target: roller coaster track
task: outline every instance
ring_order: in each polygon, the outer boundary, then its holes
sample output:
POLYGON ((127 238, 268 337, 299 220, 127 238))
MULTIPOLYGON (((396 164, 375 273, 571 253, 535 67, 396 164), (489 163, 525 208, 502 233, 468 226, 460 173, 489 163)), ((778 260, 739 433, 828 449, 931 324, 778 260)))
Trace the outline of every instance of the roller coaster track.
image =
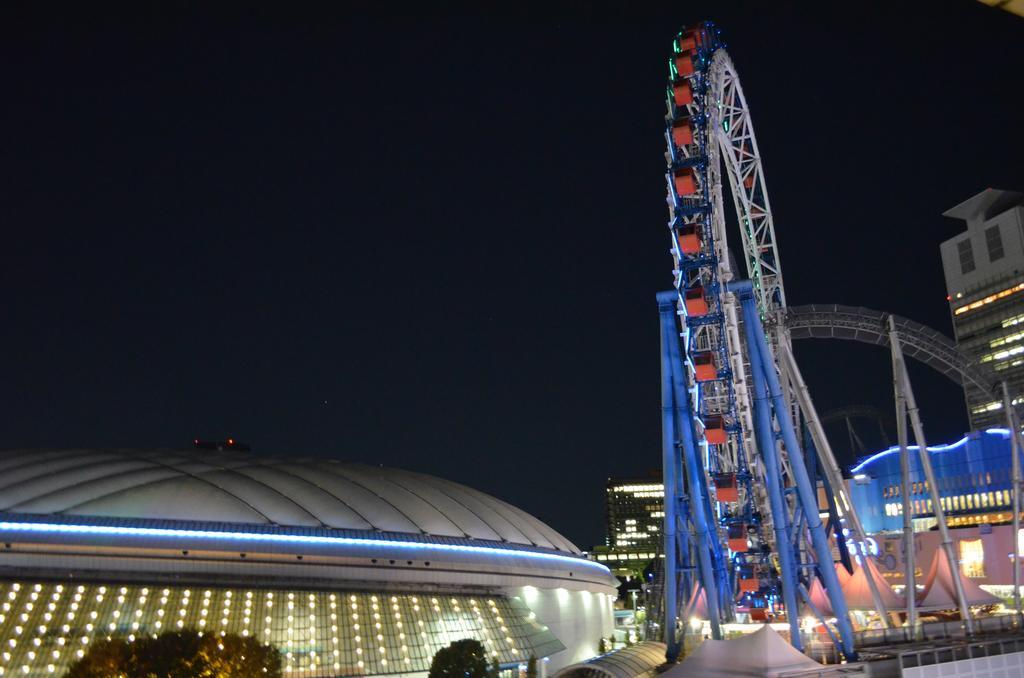
POLYGON ((785 324, 792 340, 812 338, 847 340, 887 347, 889 343, 887 319, 892 316, 896 322, 904 354, 929 366, 959 385, 978 388, 987 393, 994 393, 994 377, 963 355, 952 339, 927 326, 904 317, 868 308, 829 304, 813 304, 789 307, 783 311, 785 324))

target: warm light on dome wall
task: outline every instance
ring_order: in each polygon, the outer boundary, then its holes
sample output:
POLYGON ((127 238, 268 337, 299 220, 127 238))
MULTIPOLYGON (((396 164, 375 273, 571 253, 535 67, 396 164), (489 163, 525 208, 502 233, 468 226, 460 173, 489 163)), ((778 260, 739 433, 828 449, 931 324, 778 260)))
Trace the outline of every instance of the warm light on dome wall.
POLYGON ((71 664, 84 655, 92 641, 117 636, 132 642, 141 636, 185 629, 221 635, 234 634, 272 644, 281 650, 284 672, 308 676, 327 676, 428 671, 434 653, 453 641, 469 636, 479 638, 491 657, 503 664, 522 662, 532 654, 545 657, 563 648, 546 627, 534 620, 523 602, 499 596, 396 594, 377 592, 275 590, 123 584, 81 584, 25 581, 0 584, 0 675, 63 675, 71 664))

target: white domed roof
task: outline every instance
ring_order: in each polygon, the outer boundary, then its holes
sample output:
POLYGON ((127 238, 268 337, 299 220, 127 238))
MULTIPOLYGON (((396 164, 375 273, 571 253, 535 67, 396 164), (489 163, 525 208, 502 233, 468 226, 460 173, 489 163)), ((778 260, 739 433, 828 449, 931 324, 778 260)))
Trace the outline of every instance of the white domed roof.
POLYGON ((556 531, 529 514, 487 494, 436 477, 400 470, 317 458, 283 459, 230 451, 188 450, 17 450, 0 452, 0 512, 31 514, 271 525, 407 533, 440 537, 468 538, 536 546, 577 554, 579 549, 556 531))

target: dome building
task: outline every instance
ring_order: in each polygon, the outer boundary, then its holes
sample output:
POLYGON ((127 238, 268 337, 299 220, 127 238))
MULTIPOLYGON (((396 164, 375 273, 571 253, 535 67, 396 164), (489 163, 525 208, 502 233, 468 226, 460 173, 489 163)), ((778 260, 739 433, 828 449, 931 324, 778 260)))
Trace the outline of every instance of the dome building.
POLYGON ((517 666, 535 654, 550 671, 596 655, 598 640, 612 634, 612 607, 617 581, 604 566, 584 558, 577 547, 547 525, 514 506, 463 485, 418 473, 325 459, 283 459, 219 450, 65 450, 0 452, 0 676, 59 675, 98 638, 133 638, 181 629, 251 636, 280 648, 287 674, 306 676, 424 674, 437 650, 460 638, 477 638, 500 665, 517 666))

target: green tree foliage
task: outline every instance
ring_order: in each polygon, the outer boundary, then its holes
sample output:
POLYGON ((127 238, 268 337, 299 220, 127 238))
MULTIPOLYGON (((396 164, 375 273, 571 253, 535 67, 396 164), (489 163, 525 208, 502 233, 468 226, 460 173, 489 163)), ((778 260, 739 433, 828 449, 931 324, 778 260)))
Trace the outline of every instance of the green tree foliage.
POLYGON ((538 673, 537 664, 538 661, 536 656, 532 653, 527 663, 526 674, 526 678, 537 678, 538 673))
POLYGON ((70 678, 251 678, 258 676, 281 678, 281 656, 277 649, 251 638, 230 634, 223 636, 184 631, 164 633, 156 638, 148 637, 129 642, 120 638, 95 642, 81 659, 73 664, 66 675, 70 678))
POLYGON ((449 646, 438 651, 433 658, 429 673, 427 678, 493 678, 497 675, 488 663, 486 653, 481 643, 473 639, 465 639, 452 642, 449 646))

